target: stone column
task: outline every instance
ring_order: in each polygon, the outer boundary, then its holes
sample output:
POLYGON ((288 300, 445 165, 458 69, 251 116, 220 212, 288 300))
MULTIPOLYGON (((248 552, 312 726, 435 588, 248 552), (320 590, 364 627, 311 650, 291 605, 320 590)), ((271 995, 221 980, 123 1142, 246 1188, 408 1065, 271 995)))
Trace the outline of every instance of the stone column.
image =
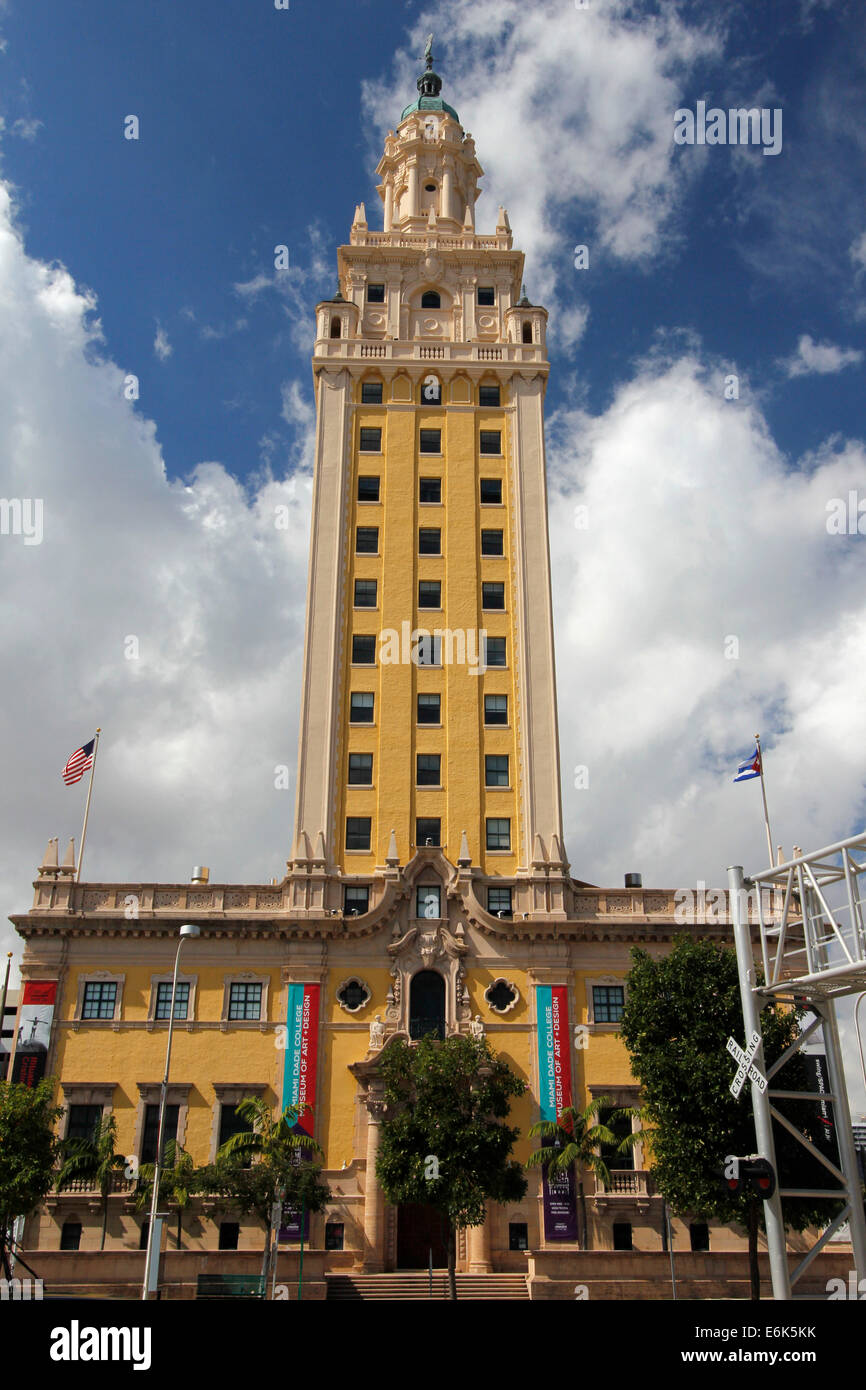
POLYGON ((454 218, 453 205, 453 177, 451 169, 446 166, 443 170, 441 190, 441 197, 440 212, 442 217, 450 219, 454 218))
POLYGON ((384 1270, 384 1206, 382 1193, 376 1173, 376 1159, 379 1148, 381 1121, 385 1106, 381 1096, 368 1094, 366 1101, 368 1116, 367 1130, 364 1217, 365 1248, 363 1265, 364 1273, 378 1273, 384 1270))
POLYGON ((491 1220, 490 1211, 488 1206, 485 1223, 478 1227, 469 1227, 468 1232, 468 1246, 469 1274, 486 1274, 492 1272, 491 1244, 491 1220))

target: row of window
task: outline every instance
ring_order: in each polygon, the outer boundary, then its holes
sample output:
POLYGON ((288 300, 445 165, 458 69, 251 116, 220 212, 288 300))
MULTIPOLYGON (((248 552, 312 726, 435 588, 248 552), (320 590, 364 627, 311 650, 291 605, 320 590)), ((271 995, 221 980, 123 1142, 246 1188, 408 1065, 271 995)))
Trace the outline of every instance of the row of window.
MULTIPOLYGON (((81 1019, 114 1020, 119 986, 115 981, 91 981, 85 983, 81 1009, 81 1019)), ((260 1020, 263 985, 258 983, 236 982, 230 985, 227 1016, 229 1020, 260 1020)), ((168 1020, 170 1016, 172 991, 172 982, 159 982, 153 1017, 158 1020, 168 1020)), ((190 983, 178 982, 175 997, 175 1019, 186 1019, 188 1015, 190 992, 190 983)))
MULTIPOLYGON (((355 549, 356 554, 368 554, 379 555, 379 528, 371 526, 356 526, 355 549)), ((438 556, 442 554, 440 528, 421 527, 418 534, 418 555, 433 555, 438 556)), ((481 529, 481 555, 486 556, 502 556, 504 552, 503 538, 504 534, 501 529, 481 529)))
MULTIPOLYGON (((371 847, 371 817, 349 816, 346 820, 346 833, 345 850, 369 851, 371 847)), ((488 851, 509 851, 511 847, 510 840, 510 819, 498 817, 486 818, 486 847, 488 851)), ((416 845, 423 847, 441 847, 441 819, 437 817, 417 817, 416 822, 416 845)))
MULTIPOLYGON (((378 580, 373 577, 354 580, 353 604, 356 609, 376 609, 378 600, 378 580)), ((419 609, 442 609, 442 580, 418 580, 417 605, 419 609)), ((482 609, 490 611, 505 611, 505 583, 498 581, 483 581, 482 586, 482 609)))
MULTIPOLYGON (((348 764, 348 786, 373 786, 373 753, 349 753, 348 764)), ((416 754, 416 785, 441 787, 441 755, 437 753, 416 754)), ((509 787, 509 759, 507 755, 485 755, 485 786, 490 787, 509 787)))
MULTIPOLYGON (((422 428, 419 432, 419 452, 423 454, 441 454, 442 450, 441 440, 442 434, 441 429, 422 428)), ((360 432, 359 448, 362 453, 381 453, 382 427, 361 427, 360 432)), ((483 455, 493 455, 502 456, 501 431, 481 429, 479 433, 479 452, 483 455)))
MULTIPOLYGON (((413 654, 417 649, 417 658, 412 654, 418 666, 441 667, 441 635, 429 634, 413 640, 413 654)), ((482 634, 480 664, 485 667, 507 667, 507 638, 482 634)), ((352 634, 352 665, 376 665, 376 634, 352 634)), ((419 608, 440 608, 441 604, 424 602, 419 604, 419 608)), ((485 720, 485 722, 506 722, 503 720, 485 720)), ((432 720, 422 721, 418 722, 439 722, 432 720)))
MULTIPOLYGON (((374 723, 375 697, 374 692, 352 691, 350 699, 350 724, 370 724, 374 723)), ((421 725, 442 726, 441 694, 417 694, 417 723, 421 725)), ((508 721, 508 695, 484 695, 484 726, 506 726, 508 721)), ((439 665, 439 661, 418 663, 428 665, 439 665)))
MULTIPOLYGON (((358 479, 357 498, 358 502, 375 503, 380 502, 380 477, 376 475, 359 475, 358 479)), ((442 504, 442 478, 422 477, 419 481, 419 503, 424 504, 442 504)), ((487 505, 502 505, 502 479, 480 478, 480 503, 487 505)))
MULTIPOLYGON (((496 305, 496 294, 494 286, 476 286, 476 304, 482 307, 491 307, 496 305)), ((380 304, 385 302, 385 283, 369 283, 366 288, 366 299, 368 303, 380 304)), ((424 291, 421 298, 421 308, 441 308, 441 297, 439 291, 424 291)))
MULTIPOLYGON (((440 380, 432 374, 425 379, 421 389, 421 399, 425 405, 442 405, 442 390, 440 380)), ((368 380, 361 384, 361 404, 366 405, 383 405, 383 382, 368 380)), ((498 408, 501 404, 501 394, 499 385, 483 385, 479 385, 479 406, 483 408, 498 408)))

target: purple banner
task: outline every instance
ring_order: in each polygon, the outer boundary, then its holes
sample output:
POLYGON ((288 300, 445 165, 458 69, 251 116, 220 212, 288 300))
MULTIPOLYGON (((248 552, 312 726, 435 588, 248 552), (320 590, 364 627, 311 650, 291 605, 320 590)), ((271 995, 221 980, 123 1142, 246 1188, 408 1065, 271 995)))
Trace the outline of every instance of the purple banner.
POLYGON ((569 1168, 565 1173, 559 1174, 549 1182, 545 1166, 542 1177, 543 1197, 544 1231, 545 1240, 563 1240, 576 1241, 578 1237, 576 1202, 573 1168, 569 1168))

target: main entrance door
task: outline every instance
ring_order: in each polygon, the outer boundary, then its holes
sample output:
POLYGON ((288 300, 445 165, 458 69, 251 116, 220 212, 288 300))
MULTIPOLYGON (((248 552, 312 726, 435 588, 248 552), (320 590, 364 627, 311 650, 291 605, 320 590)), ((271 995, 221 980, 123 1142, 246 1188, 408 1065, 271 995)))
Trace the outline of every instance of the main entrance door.
POLYGON ((401 1204, 398 1209, 397 1248, 397 1269, 427 1269, 431 1248, 434 1268, 447 1268, 447 1248, 442 1214, 430 1205, 401 1204))

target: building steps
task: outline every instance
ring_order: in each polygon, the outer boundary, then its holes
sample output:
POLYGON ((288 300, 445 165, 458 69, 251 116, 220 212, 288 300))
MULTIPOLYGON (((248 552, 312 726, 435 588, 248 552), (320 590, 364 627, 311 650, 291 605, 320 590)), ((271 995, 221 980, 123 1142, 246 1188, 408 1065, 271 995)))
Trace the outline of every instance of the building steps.
MULTIPOLYGON (((430 1300, 430 1275, 425 1272, 397 1272, 370 1275, 356 1274, 326 1274, 327 1299, 337 1301, 382 1300, 430 1300)), ((480 1300, 527 1301, 529 1297, 525 1275, 518 1273, 484 1274, 478 1275, 459 1273, 456 1276, 458 1300, 480 1300)), ((446 1271, 435 1270, 432 1282, 434 1300, 448 1300, 448 1280, 446 1271)))

